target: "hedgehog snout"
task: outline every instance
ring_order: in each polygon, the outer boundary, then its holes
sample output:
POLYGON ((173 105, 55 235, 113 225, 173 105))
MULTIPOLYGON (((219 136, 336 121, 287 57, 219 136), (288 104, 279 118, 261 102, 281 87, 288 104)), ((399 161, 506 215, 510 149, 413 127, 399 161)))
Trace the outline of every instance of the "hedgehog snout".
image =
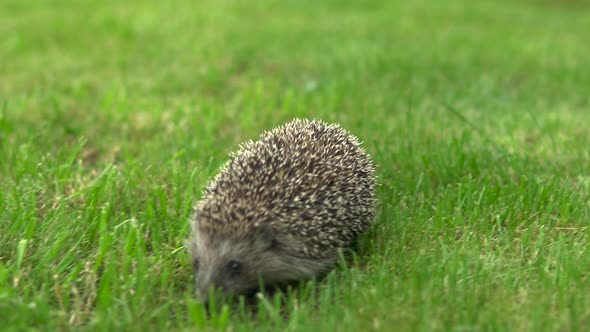
POLYGON ((218 285, 215 283, 207 281, 203 282, 204 281, 197 281, 197 296, 203 303, 208 304, 211 297, 219 298, 223 296, 227 293, 227 288, 221 285, 218 285))
POLYGON ((230 296, 236 292, 235 287, 244 281, 240 278, 232 277, 231 275, 227 275, 225 269, 220 269, 216 268, 212 270, 206 270, 204 269, 198 272, 196 276, 196 285, 197 295, 203 302, 207 302, 213 295, 217 299, 222 299, 230 296))
POLYGON ((210 292, 214 292, 212 293, 215 294, 215 289, 210 287, 200 286, 198 286, 197 291, 197 295, 200 300, 205 304, 208 304, 210 296, 210 292))

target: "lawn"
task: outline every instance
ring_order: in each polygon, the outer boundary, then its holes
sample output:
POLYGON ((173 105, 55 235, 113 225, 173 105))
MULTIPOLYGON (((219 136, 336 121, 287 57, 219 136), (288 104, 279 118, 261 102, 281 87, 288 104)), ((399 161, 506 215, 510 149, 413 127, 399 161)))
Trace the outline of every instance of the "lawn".
POLYGON ((590 326, 590 48, 590 5, 583 0, 311 1, 306 0, 214 1, 42 1, 2 0, 0 12, 0 330, 151 330, 426 331, 576 331, 590 326), (354 256, 347 259, 323 281, 305 283, 277 297, 260 299, 256 307, 216 305, 209 318, 195 296, 191 262, 182 241, 188 236, 190 212, 204 186, 240 143, 295 117, 316 118, 339 123, 360 137, 377 164, 379 211, 376 226, 359 240, 354 256))

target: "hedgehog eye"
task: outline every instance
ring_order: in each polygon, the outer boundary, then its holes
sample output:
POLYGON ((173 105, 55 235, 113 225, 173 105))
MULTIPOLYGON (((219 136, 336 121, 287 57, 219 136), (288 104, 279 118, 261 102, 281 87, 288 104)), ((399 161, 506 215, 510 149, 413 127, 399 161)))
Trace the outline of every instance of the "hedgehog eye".
POLYGON ((228 268, 229 272, 233 275, 237 275, 241 273, 242 269, 242 265, 240 262, 234 261, 230 261, 228 264, 228 268))
POLYGON ((194 258, 193 263, 193 269, 196 271, 198 271, 199 267, 199 260, 198 258, 194 258))

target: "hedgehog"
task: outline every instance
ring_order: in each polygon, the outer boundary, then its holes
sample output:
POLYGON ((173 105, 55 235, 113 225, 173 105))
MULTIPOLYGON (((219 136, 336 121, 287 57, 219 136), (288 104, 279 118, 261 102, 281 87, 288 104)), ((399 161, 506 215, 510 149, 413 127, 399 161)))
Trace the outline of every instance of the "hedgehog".
POLYGON ((375 217, 375 168, 370 156, 363 148, 359 139, 340 126, 317 120, 296 119, 261 134, 255 142, 251 140, 241 144, 238 151, 230 154, 230 159, 206 186, 201 200, 196 203, 191 221, 192 231, 186 242, 192 259, 196 282, 197 297, 207 303, 211 293, 237 296, 257 293, 262 288, 275 288, 325 275, 334 267, 341 250, 347 250, 357 238, 373 224, 375 217))

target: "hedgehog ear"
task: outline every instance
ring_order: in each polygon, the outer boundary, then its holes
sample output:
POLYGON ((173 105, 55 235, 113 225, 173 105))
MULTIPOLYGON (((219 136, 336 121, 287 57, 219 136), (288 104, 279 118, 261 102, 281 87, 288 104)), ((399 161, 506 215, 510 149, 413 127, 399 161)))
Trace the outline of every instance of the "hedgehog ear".
POLYGON ((274 231, 271 225, 264 223, 266 224, 261 224, 256 227, 254 233, 254 240, 258 248, 259 247, 264 249, 262 250, 267 250, 271 248, 275 242, 275 236, 274 231))

